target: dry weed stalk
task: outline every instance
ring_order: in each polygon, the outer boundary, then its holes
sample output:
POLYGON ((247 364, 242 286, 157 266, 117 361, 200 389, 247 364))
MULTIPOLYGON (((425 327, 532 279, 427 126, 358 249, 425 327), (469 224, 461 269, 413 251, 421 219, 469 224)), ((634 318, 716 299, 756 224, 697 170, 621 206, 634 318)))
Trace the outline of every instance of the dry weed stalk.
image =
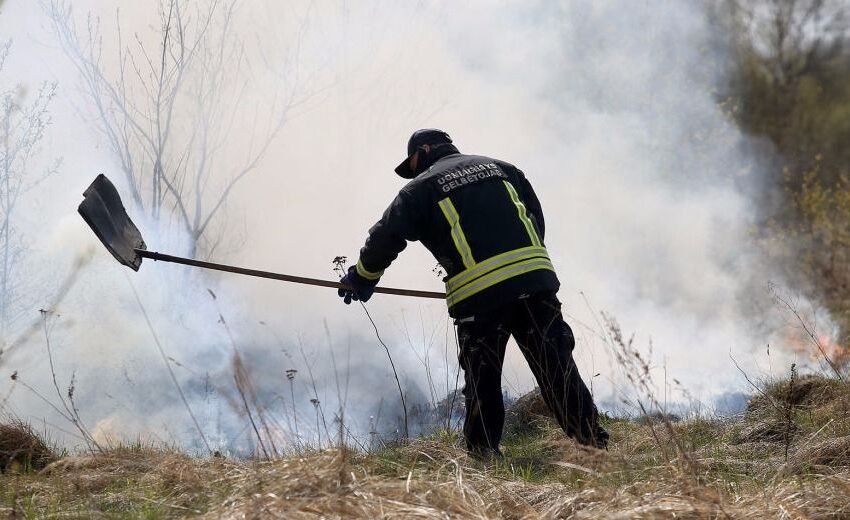
POLYGON ((783 410, 773 397, 764 390, 762 386, 755 383, 732 355, 730 350, 729 357, 738 371, 743 375, 748 384, 761 395, 771 407, 779 413, 783 413, 783 410))
MULTIPOLYGON (((678 454, 677 461, 677 467, 685 471, 698 483, 699 479, 699 465, 685 448, 665 409, 661 405, 655 395, 654 384, 650 371, 649 364, 634 346, 634 335, 625 340, 618 322, 612 317, 604 313, 602 314, 613 349, 616 361, 625 371, 626 377, 632 384, 652 405, 656 410, 662 410, 661 421, 678 454)), ((663 452, 666 459, 671 462, 664 443, 656 431, 651 419, 648 423, 658 447, 663 452)), ((642 402, 638 399, 638 404, 644 416, 650 416, 642 402)))
MULTIPOLYGON (((403 436, 402 440, 405 441, 409 439, 409 419, 407 406, 403 389, 401 385, 399 376, 389 348, 381 337, 379 330, 376 323, 363 302, 359 301, 360 304, 372 326, 376 335, 378 341, 384 349, 387 355, 398 389, 403 411, 403 436)), ((342 277, 346 274, 345 265, 347 261, 347 257, 343 256, 338 256, 333 259, 334 271, 342 277)))
POLYGON ((73 374, 67 390, 67 402, 58 384, 48 327, 48 319, 49 311, 41 309, 40 312, 45 340, 46 349, 48 356, 49 366, 53 384, 60 402, 65 410, 67 415, 63 414, 64 417, 69 420, 80 433, 91 451, 102 451, 102 447, 98 443, 88 429, 80 416, 74 400, 75 386, 75 378, 73 374))
POLYGON ((328 442, 330 442, 330 434, 327 425, 326 417, 319 397, 317 385, 312 369, 312 367, 307 358, 301 338, 299 336, 299 351, 301 355, 308 372, 314 397, 309 400, 313 405, 317 415, 316 419, 317 425, 318 449, 322 450, 321 431, 319 427, 319 417, 321 417, 322 423, 328 442))
MULTIPOLYGON (((97 443, 79 418, 79 413, 72 401, 74 392, 73 379, 69 391, 69 399, 71 403, 72 414, 62 410, 42 393, 22 379, 21 374, 15 370, 11 376, 14 385, 19 385, 28 391, 64 419, 75 426, 78 430, 79 434, 51 424, 50 426, 55 429, 80 440, 85 443, 88 450, 93 453, 102 451, 104 447, 97 443), (80 428, 84 429, 86 433, 83 433, 80 428)), ((60 391, 59 395, 63 408, 67 408, 68 404, 64 400, 60 391)))
MULTIPOLYGON (((272 452, 267 449, 261 433, 254 418, 248 398, 249 394, 256 409, 256 395, 250 382, 250 378, 239 353, 235 352, 232 357, 231 364, 233 368, 233 373, 234 383, 240 398, 243 409, 255 434, 259 446, 266 460, 271 460, 272 456, 272 452)), ((270 443, 272 441, 267 425, 263 424, 270 443)), ((272 443, 272 448, 275 456, 279 455, 278 454, 272 443)))
POLYGON ((297 369, 290 368, 286 370, 285 374, 289 382, 291 402, 292 405, 294 426, 296 442, 300 438, 298 430, 297 416, 297 412, 294 393, 294 381, 297 373, 297 369))
POLYGON ((772 283, 769 286, 769 290, 775 301, 787 309, 796 319, 812 344, 818 351, 837 379, 844 381, 844 377, 840 369, 826 351, 816 333, 813 326, 809 325, 796 308, 788 299, 780 294, 776 285, 772 283))
POLYGON ((788 385, 786 410, 784 416, 785 421, 784 438, 784 457, 786 465, 788 462, 788 454, 791 442, 791 431, 794 421, 794 386, 797 374, 796 368, 796 364, 792 363, 790 371, 790 375, 788 385))
MULTIPOLYGON (((265 408, 260 403, 248 370, 242 359, 241 354, 228 323, 218 305, 218 300, 216 295, 211 289, 206 289, 216 306, 219 318, 218 323, 222 325, 232 348, 231 365, 233 369, 233 377, 242 408, 245 413, 254 432, 264 457, 269 460, 273 457, 279 457, 280 453, 274 441, 274 435, 268 422, 274 420, 267 416, 265 408), (252 412, 252 405, 260 424, 259 428, 252 412), (266 440, 260 432, 260 427, 262 428, 266 440)), ((277 431, 282 430, 278 426, 277 431)))

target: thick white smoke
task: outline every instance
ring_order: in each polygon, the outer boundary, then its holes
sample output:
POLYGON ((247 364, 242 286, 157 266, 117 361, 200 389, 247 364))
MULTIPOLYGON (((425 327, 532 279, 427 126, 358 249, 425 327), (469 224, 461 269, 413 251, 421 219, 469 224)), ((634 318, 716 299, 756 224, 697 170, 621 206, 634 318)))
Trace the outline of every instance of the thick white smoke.
MULTIPOLYGON (((309 72, 314 94, 289 120, 259 169, 239 185, 228 205, 231 218, 243 223, 244 233, 224 245, 221 260, 306 276, 333 278, 331 258, 347 254, 353 262, 369 228, 402 185, 391 169, 403 157, 408 133, 419 127, 443 127, 462 151, 495 156, 521 167, 534 185, 546 213, 547 241, 562 282, 560 297, 579 340, 575 356, 601 402, 615 403, 627 386, 600 334, 599 311, 607 311, 651 353, 657 378, 675 378, 704 403, 726 391, 746 388, 728 356, 731 350, 748 371, 767 364, 761 349, 781 330, 757 325, 773 320, 763 307, 771 272, 750 244, 751 207, 739 188, 742 172, 754 171, 746 140, 724 115, 715 98, 724 58, 712 44, 716 35, 697 3, 641 2, 438 2, 415 6, 386 1, 278 3, 243 1, 236 20, 252 60, 284 64, 280 51, 298 39, 297 66, 309 72)), ((31 202, 32 260, 45 269, 45 301, 78 254, 91 258, 50 321, 57 373, 64 388, 75 373, 77 403, 85 420, 102 435, 142 435, 201 446, 130 287, 137 290, 178 380, 207 436, 218 445, 245 445, 252 433, 239 408, 231 361, 235 344, 249 369, 260 400, 287 430, 315 440, 316 416, 306 357, 331 434, 339 397, 345 398, 345 420, 363 440, 376 427, 386 433, 399 413, 396 385, 384 351, 361 308, 342 306, 334 291, 230 276, 217 276, 147 261, 137 275, 118 266, 74 213, 83 188, 101 171, 117 179, 117 165, 94 127, 76 76, 51 37, 42 13, 33 2, 9 0, 0 13, 0 34, 15 37, 13 58, 1 81, 34 84, 47 78, 60 81, 49 148, 65 156, 64 168, 31 202), (287 369, 298 369, 293 385, 297 415, 293 418, 287 369)), ((454 340, 442 303, 378 295, 367 305, 414 402, 443 397, 455 384, 454 340)), ((37 336, 1 359, 0 401, 12 389, 9 405, 16 414, 69 428, 45 403, 5 375, 17 369, 21 379, 55 401, 43 341, 37 336)), ((429 253, 412 244, 386 274, 384 285, 441 290, 429 253)), ((531 389, 534 380, 513 346, 506 361, 505 388, 515 394, 531 389)), ((139 4, 120 16, 147 40, 158 19, 155 7, 139 4)), ((134 215, 151 249, 174 247, 182 237, 163 234, 134 215)), ((91 0, 73 3, 79 16, 89 10, 112 21, 116 2, 91 0)), ((274 84, 258 80, 249 94, 255 102, 271 94, 274 84)), ((115 45, 106 24, 104 48, 115 45)), ((783 366, 774 349, 773 367, 783 366)))

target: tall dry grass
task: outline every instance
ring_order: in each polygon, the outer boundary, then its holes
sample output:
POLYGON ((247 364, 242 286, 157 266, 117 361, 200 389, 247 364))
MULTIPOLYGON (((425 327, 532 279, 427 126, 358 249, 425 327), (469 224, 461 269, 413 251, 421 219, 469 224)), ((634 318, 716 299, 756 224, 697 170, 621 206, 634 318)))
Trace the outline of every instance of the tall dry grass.
MULTIPOLYGON (((331 434, 315 391, 316 431, 324 424, 325 444, 298 443, 296 449, 280 450, 275 435, 284 428, 255 393, 250 373, 233 341, 234 405, 251 424, 259 447, 255 459, 226 459, 219 456, 191 457, 173 448, 136 443, 129 445, 102 443, 84 455, 59 457, 50 451, 25 450, 34 432, 19 423, 10 425, 16 435, 0 427, 0 462, 7 459, 0 481, 0 514, 36 518, 51 516, 95 516, 247 518, 718 518, 850 518, 850 383, 837 378, 798 374, 793 368, 782 381, 752 381, 756 391, 744 415, 728 418, 698 416, 676 421, 656 395, 649 360, 609 317, 604 336, 632 388, 638 414, 634 417, 602 418, 611 435, 609 452, 583 447, 564 437, 542 406, 511 410, 503 446, 504 458, 485 463, 467 457, 458 432, 450 422, 432 434, 408 442, 356 443, 346 429, 344 412, 338 413, 331 434)), ((71 398, 54 383, 57 395, 71 422, 79 415, 71 398)), ((290 398, 297 371, 292 371, 288 380, 290 398)), ((535 400, 530 396, 519 400, 518 405, 535 400)), ((309 363, 305 367, 316 390, 309 363)))
POLYGON ((850 384, 822 377, 801 375, 789 393, 789 378, 764 385, 764 394, 754 398, 745 414, 731 418, 695 418, 662 425, 663 418, 602 418, 611 434, 610 452, 587 448, 568 440, 545 414, 537 416, 535 429, 516 428, 504 439, 504 459, 484 464, 465 455, 457 431, 445 430, 437 434, 367 452, 343 446, 302 452, 274 460, 238 460, 190 457, 175 450, 139 445, 107 448, 101 453, 59 459, 39 471, 18 469, 0 477, 0 508, 28 517, 39 517, 64 512, 85 516, 120 515, 159 518, 196 516, 212 518, 655 518, 847 518, 850 514, 850 384), (791 430, 786 427, 787 401, 794 401, 791 430))

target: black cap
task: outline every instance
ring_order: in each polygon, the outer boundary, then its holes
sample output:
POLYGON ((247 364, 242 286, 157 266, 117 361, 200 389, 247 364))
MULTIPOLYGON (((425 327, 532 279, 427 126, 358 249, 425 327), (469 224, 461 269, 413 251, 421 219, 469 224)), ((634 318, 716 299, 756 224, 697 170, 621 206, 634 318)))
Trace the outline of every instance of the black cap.
POLYGON ((413 179, 419 172, 411 171, 409 163, 411 158, 421 146, 426 145, 445 144, 452 143, 450 136, 444 131, 437 129, 421 129, 414 132, 409 139, 407 147, 408 156, 395 168, 395 172, 400 176, 407 179, 413 179))

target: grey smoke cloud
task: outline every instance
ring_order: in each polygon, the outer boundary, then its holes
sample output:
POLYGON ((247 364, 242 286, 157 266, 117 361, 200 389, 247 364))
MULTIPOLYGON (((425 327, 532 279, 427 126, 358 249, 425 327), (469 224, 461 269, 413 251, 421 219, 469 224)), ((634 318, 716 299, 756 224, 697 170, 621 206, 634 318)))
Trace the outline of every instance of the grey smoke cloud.
MULTIPOLYGON (((306 276, 333 278, 331 258, 347 254, 353 262, 367 230, 403 184, 392 172, 413 129, 433 126, 447 129, 462 151, 492 155, 519 165, 534 184, 547 216, 547 242, 562 281, 560 297, 578 338, 577 362, 601 399, 615 401, 627 384, 599 335, 598 311, 610 312, 643 345, 653 344, 653 362, 703 400, 744 385, 728 359, 730 350, 754 373, 766 362, 758 348, 782 340, 778 327, 753 327, 752 323, 775 323, 762 298, 772 271, 750 244, 751 206, 739 189, 741 172, 753 170, 748 141, 721 112, 713 96, 722 73, 723 55, 713 44, 715 33, 696 3, 546 2, 531 3, 437 2, 414 6, 377 0, 366 2, 243 2, 236 21, 254 63, 298 63, 317 91, 288 121, 260 168, 240 184, 229 204, 229 215, 244 232, 224 247, 221 260, 306 276), (297 56, 283 51, 298 33, 302 35, 297 56)), ((286 368, 298 368, 295 392, 300 434, 315 436, 314 398, 301 350, 312 368, 327 421, 332 422, 339 395, 345 398, 347 423, 364 436, 381 407, 386 429, 397 409, 395 384, 383 351, 361 309, 342 305, 333 291, 236 277, 218 276, 148 261, 138 274, 121 271, 75 214, 80 192, 97 173, 118 171, 103 142, 86 119, 87 109, 76 88, 77 79, 46 31, 43 16, 31 2, 9 0, 0 14, 0 34, 14 35, 13 80, 29 84, 54 78, 61 82, 50 146, 66 157, 62 173, 32 202, 33 252, 39 265, 51 266, 44 293, 78 253, 92 258, 52 323, 59 375, 65 385, 74 372, 83 416, 104 435, 152 435, 197 446, 191 422, 180 403, 129 286, 137 289, 180 381, 210 438, 240 442, 249 436, 244 418, 233 410, 232 342, 218 316, 223 315, 253 375, 259 396, 288 430, 293 428, 286 368)), ((440 399, 455 383, 454 343, 443 303, 377 295, 368 305, 411 393, 430 395, 426 363, 440 399)), ((429 253, 412 244, 386 273, 385 285, 441 290, 429 253)), ((30 384, 51 393, 43 346, 37 340, 4 361, 1 370, 17 369, 30 384)), ((534 382, 517 349, 509 349, 504 386, 514 394, 530 389, 534 382)), ((153 6, 121 4, 122 19, 146 38, 157 17, 153 6)), ((10 401, 15 413, 60 422, 37 398, 16 387, 10 401)), ((178 247, 181 237, 137 218, 151 249, 178 247)), ((74 2, 77 14, 90 9, 111 20, 117 3, 104 0, 74 2)), ((275 79, 260 74, 249 95, 260 100, 272 93, 275 79)), ((0 383, 0 399, 12 384, 4 375, 0 383)), ((774 348, 772 366, 782 365, 782 354, 774 348)))

